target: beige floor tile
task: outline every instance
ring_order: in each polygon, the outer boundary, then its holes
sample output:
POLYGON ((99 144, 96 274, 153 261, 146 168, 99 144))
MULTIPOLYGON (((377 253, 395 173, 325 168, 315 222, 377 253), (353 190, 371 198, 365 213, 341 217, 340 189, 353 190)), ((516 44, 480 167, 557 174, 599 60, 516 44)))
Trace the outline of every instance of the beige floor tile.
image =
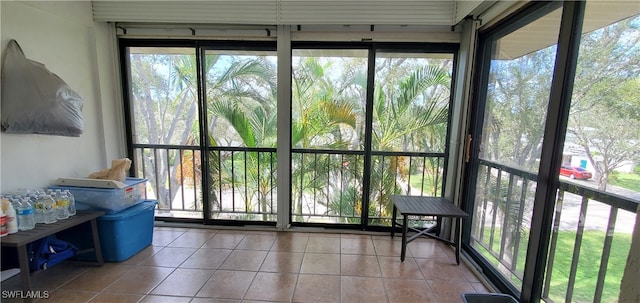
POLYGON ((213 270, 191 269, 184 269, 178 268, 172 273, 160 284, 151 292, 151 294, 158 295, 185 296, 194 296, 208 280, 214 272, 213 270))
MULTIPOLYGON (((99 294, 99 292, 95 292, 75 290, 71 290, 57 289, 59 290, 49 291, 48 293, 49 297, 43 300, 39 300, 40 302, 61 303, 82 303, 87 302, 99 294)), ((3 303, 14 302, 24 302, 21 300, 17 300, 15 301, 3 299, 2 301, 3 303)))
POLYGON ((334 303, 340 301, 341 285, 341 277, 336 275, 324 275, 304 274, 300 274, 298 280, 295 291, 294 290, 293 302, 311 302, 318 303, 323 302, 334 303))
POLYGON ((211 269, 218 269, 220 266, 227 258, 232 251, 233 250, 227 249, 218 249, 200 248, 186 260, 180 265, 180 268, 188 268, 211 269))
POLYGON ((146 259, 141 265, 154 266, 176 267, 180 265, 194 253, 198 249, 192 248, 165 247, 155 254, 146 259))
MULTIPOLYGON (((461 302, 461 294, 465 292, 489 292, 465 263, 456 266, 453 249, 444 243, 426 238, 409 243, 406 262, 400 262, 400 237, 393 240, 385 233, 368 235, 353 233, 251 231, 222 229, 155 227, 153 244, 124 262, 107 263, 101 268, 75 262, 64 262, 46 271, 31 274, 34 289, 48 292, 51 296, 45 302, 89 302, 92 298, 99 302, 183 302, 206 303, 309 302, 353 302, 364 303, 387 302, 461 302)), ((2 283, 2 290, 21 288, 20 278, 14 277, 2 283)), ((5 298, 1 302, 14 302, 5 298)))
POLYGON ((476 293, 491 293, 491 292, 483 283, 479 282, 470 282, 476 293))
POLYGON ((143 299, 138 302, 143 303, 187 303, 191 302, 191 297, 166 296, 157 295, 146 295, 143 299))
POLYGON ((255 277, 246 294, 244 297, 245 300, 258 300, 274 302, 279 301, 291 301, 298 277, 298 274, 284 273, 279 273, 259 272, 255 277))
MULTIPOLYGON (((189 302, 194 303, 247 303, 250 301, 238 300, 226 299, 206 298, 193 298, 193 300, 189 302)), ((261 302, 264 303, 264 301, 261 302)))
MULTIPOLYGON (((376 255, 381 256, 388 256, 401 257, 401 246, 402 248, 401 242, 398 237, 395 241, 390 238, 373 237, 373 241, 376 253, 376 255)), ((406 257, 410 257, 412 256, 410 251, 407 248, 406 257)))
MULTIPOLYGON (((99 269, 99 266, 89 266, 73 261, 65 261, 44 271, 31 272, 32 289, 37 290, 45 290, 50 291, 58 288, 70 281, 92 269, 99 269)), ((2 290, 11 289, 21 290, 21 284, 20 275, 17 275, 15 281, 18 283, 2 283, 2 290)))
POLYGON ((75 278, 68 283, 62 286, 62 289, 73 290, 100 291, 110 285, 117 280, 123 275, 133 268, 135 268, 135 266, 124 265, 109 263, 102 265, 104 266, 92 268, 84 273, 75 278))
POLYGON ((274 272, 295 273, 299 273, 301 266, 304 254, 303 253, 271 251, 267 255, 259 271, 266 272, 274 272))
POLYGON ((310 253, 305 253, 303 259, 301 268, 300 273, 313 274, 331 274, 340 275, 340 254, 332 254, 310 253))
POLYGON ((449 260, 449 255, 447 255, 443 249, 441 244, 438 240, 432 239, 417 239, 407 244, 407 248, 411 253, 412 256, 416 258, 441 259, 449 260))
POLYGON ((139 252, 132 256, 128 259, 123 261, 122 264, 135 265, 139 265, 143 263, 146 259, 163 249, 163 247, 162 246, 158 246, 150 245, 139 252))
POLYGON ((387 295, 390 303, 405 303, 409 302, 432 303, 436 303, 437 301, 428 284, 423 280, 399 279, 385 279, 384 282, 387 295))
POLYGON ((413 258, 407 258, 402 263, 399 257, 380 257, 379 255, 378 260, 380 267, 382 276, 386 278, 411 279, 424 279, 422 273, 413 258))
POLYGON ((258 271, 262 264, 267 254, 267 251, 236 250, 234 250, 226 259, 220 266, 220 269, 233 270, 237 270, 258 271))
POLYGON ((149 292, 175 270, 174 268, 149 266, 139 266, 124 274, 122 277, 106 288, 106 291, 117 293, 135 293, 146 294, 149 292))
POLYGON ((245 271, 217 270, 211 278, 202 288, 197 294, 197 297, 203 297, 225 299, 242 299, 254 278, 257 272, 245 271))
POLYGON ((195 248, 199 248, 210 239, 215 235, 215 232, 185 232, 170 243, 166 246, 173 247, 182 247, 195 248))
POLYGON ((309 237, 307 236, 301 236, 291 235, 288 233, 280 233, 276 239, 270 251, 300 252, 305 252, 306 247, 309 237))
POLYGON ((377 277, 381 277, 381 273, 380 266, 378 262, 378 258, 376 256, 360 255, 351 255, 341 254, 341 275, 346 276, 362 276, 377 277))
POLYGON ((172 242, 177 238, 182 235, 185 231, 177 229, 176 230, 170 229, 155 229, 153 235, 152 241, 152 245, 157 246, 165 246, 172 242))
POLYGON ((245 234, 241 233, 217 233, 212 237, 201 247, 206 248, 216 248, 231 249, 235 249, 240 242, 245 238, 245 234))
POLYGON ((341 253, 346 254, 355 254, 372 255, 376 255, 376 254, 373 242, 370 236, 364 236, 360 237, 341 237, 341 253))
POLYGON ((462 301, 461 293, 474 292, 476 291, 470 283, 456 281, 454 284, 450 281, 442 280, 428 280, 427 282, 439 303, 458 303, 462 301))
POLYGON ((425 279, 434 280, 442 280, 453 281, 468 282, 468 281, 464 272, 466 270, 466 266, 463 262, 459 265, 448 259, 423 259, 415 258, 415 262, 422 273, 425 279))
POLYGON ((95 303, 111 303, 115 302, 122 303, 135 303, 139 301, 143 296, 142 294, 133 294, 113 293, 109 293, 103 292, 98 295, 88 302, 95 303))
POLYGON ((338 237, 314 236, 310 236, 308 240, 305 252, 310 253, 340 253, 341 249, 341 239, 338 237))
POLYGON ((363 277, 347 276, 343 275, 341 278, 341 302, 344 303, 387 303, 387 298, 382 278, 368 277, 363 277))
POLYGON ((243 239, 238 245, 235 249, 250 250, 270 250, 275 241, 276 237, 273 233, 271 235, 257 234, 247 234, 243 239))

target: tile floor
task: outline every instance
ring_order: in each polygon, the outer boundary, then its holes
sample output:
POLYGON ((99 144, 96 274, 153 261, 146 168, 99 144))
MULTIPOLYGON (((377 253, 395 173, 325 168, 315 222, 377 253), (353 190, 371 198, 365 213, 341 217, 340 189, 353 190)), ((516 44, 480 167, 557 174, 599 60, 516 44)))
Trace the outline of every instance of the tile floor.
MULTIPOLYGON (((400 236, 392 240, 388 234, 367 234, 257 231, 171 227, 155 227, 152 245, 125 261, 118 263, 107 263, 101 267, 88 266, 68 261, 44 271, 32 274, 34 289, 46 291, 49 297, 39 302, 116 302, 120 303, 135 302, 341 302, 373 303, 377 302, 398 303, 415 302, 462 302, 461 293, 488 291, 464 263, 456 267, 454 250, 441 242, 426 238, 409 243, 406 261, 400 262, 400 236)), ((2 290, 19 289, 19 278, 14 277, 2 283, 2 290)), ((1 302, 11 302, 5 298, 1 302)))

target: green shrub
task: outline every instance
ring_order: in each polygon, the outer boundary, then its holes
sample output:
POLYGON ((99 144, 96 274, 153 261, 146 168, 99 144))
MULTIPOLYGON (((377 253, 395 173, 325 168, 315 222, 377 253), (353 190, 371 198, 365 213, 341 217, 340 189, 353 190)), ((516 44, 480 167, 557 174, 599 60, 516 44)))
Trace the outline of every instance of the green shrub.
POLYGON ((616 171, 612 171, 609 175, 608 177, 608 181, 611 182, 617 182, 620 176, 620 172, 616 171))

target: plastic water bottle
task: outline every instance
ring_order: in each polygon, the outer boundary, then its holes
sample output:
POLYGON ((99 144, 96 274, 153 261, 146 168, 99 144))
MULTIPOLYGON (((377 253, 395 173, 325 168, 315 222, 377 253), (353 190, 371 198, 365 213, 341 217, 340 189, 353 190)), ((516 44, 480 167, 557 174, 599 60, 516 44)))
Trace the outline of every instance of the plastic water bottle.
POLYGON ((68 212, 69 216, 72 216, 76 214, 76 211, 75 198, 72 193, 68 190, 64 190, 64 192, 63 193, 67 195, 69 201, 68 208, 68 212))
POLYGON ((13 204, 6 200, 8 202, 3 202, 3 211, 4 209, 7 217, 7 228, 8 234, 12 234, 18 232, 18 227, 17 214, 13 204))
POLYGON ((7 217, 5 213, 3 211, 1 206, 0 208, 0 237, 3 237, 7 235, 8 234, 7 223, 7 217))
POLYGON ((69 216, 68 210, 69 204, 69 200, 68 196, 59 190, 56 190, 55 194, 56 206, 56 218, 59 220, 67 219, 69 216))
POLYGON ((57 222, 57 212, 56 203, 53 198, 52 199, 50 195, 44 195, 40 196, 40 200, 42 200, 42 203, 44 207, 43 213, 44 221, 45 224, 48 224, 57 222))
POLYGON ((35 211, 33 207, 30 203, 28 198, 23 198, 22 201, 19 201, 19 206, 17 210, 18 224, 18 228, 20 231, 29 230, 35 228, 36 221, 35 220, 35 211))
POLYGON ((45 223, 45 202, 44 195, 38 195, 34 194, 30 196, 32 202, 35 210, 35 219, 36 223, 45 223))

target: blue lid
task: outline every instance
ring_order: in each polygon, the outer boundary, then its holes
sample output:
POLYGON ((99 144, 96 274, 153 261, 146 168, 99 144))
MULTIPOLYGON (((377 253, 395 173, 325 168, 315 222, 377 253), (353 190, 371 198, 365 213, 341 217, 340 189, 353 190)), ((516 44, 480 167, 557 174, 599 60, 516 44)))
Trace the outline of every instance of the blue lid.
POLYGON ((143 200, 143 201, 135 205, 125 209, 116 213, 104 215, 98 218, 101 220, 119 220, 130 217, 135 216, 154 209, 157 204, 157 200, 143 200))

